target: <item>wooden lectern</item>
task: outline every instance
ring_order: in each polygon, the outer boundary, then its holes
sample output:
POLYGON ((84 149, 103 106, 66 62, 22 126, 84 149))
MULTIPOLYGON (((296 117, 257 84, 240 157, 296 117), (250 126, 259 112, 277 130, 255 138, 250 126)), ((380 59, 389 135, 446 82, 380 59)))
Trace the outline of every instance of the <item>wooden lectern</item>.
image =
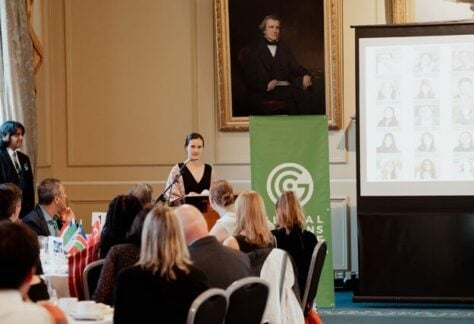
POLYGON ((209 231, 220 217, 216 211, 212 209, 209 203, 209 195, 196 195, 194 196, 185 196, 174 200, 170 202, 170 206, 177 207, 183 204, 188 204, 194 206, 201 211, 205 218, 208 225, 209 231))

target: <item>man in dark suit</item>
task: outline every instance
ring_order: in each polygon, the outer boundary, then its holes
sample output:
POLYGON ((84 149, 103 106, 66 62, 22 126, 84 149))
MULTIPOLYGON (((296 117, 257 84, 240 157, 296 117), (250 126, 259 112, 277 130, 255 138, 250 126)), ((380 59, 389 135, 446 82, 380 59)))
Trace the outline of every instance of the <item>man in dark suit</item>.
POLYGON ((64 222, 74 218, 74 215, 72 211, 67 205, 67 197, 64 186, 59 179, 47 178, 40 183, 37 190, 39 202, 35 208, 23 218, 23 222, 27 225, 40 236, 56 236, 61 228, 64 222))
POLYGON ((274 15, 269 15, 264 18, 259 27, 262 32, 254 45, 247 48, 238 56, 244 72, 245 81, 250 92, 249 92, 252 114, 264 115, 283 114, 325 114, 325 109, 323 100, 324 88, 324 82, 298 63, 289 47, 280 39, 280 19, 274 15))
POLYGON ((206 274, 208 281, 210 287, 215 287, 225 289, 234 281, 245 277, 250 276, 250 261, 248 257, 245 253, 224 246, 219 243, 215 236, 209 235, 207 223, 201 212, 195 206, 183 204, 175 210, 177 216, 182 225, 185 237, 191 257, 194 266, 206 274))
POLYGON ((22 206, 20 216, 22 218, 33 209, 35 203, 34 190, 33 171, 29 157, 18 150, 22 146, 25 130, 24 126, 20 123, 16 121, 5 121, 0 127, 0 135, 1 139, 0 148, 0 183, 13 183, 19 187, 22 191, 22 206))

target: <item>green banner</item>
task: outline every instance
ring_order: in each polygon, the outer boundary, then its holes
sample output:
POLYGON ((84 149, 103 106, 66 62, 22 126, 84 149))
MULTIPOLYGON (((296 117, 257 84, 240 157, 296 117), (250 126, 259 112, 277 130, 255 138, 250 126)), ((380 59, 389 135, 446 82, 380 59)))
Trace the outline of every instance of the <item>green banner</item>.
POLYGON ((334 285, 331 234, 329 175, 328 140, 328 122, 326 116, 250 116, 251 177, 252 189, 262 194, 269 217, 274 224, 275 203, 281 193, 286 190, 296 191, 306 216, 306 229, 312 232, 320 239, 326 239, 328 244, 328 251, 319 285, 317 296, 317 307, 334 307, 334 285))

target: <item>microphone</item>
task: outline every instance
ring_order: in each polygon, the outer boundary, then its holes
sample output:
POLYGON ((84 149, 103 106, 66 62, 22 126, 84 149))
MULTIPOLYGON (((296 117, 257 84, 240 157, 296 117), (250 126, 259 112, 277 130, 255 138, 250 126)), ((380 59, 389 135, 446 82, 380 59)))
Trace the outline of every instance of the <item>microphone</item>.
POLYGON ((168 191, 172 189, 172 187, 178 180, 181 177, 185 167, 189 162, 194 161, 197 159, 188 158, 188 159, 184 161, 182 165, 179 169, 175 177, 171 183, 165 189, 159 196, 154 203, 153 202, 152 208, 159 202, 166 202, 165 195, 168 191))
POLYGON ((185 165, 191 161, 193 160, 190 158, 189 158, 183 162, 183 165, 185 165))
POLYGON ((196 161, 196 159, 188 158, 188 159, 184 161, 182 166, 181 166, 179 170, 179 174, 181 175, 183 171, 185 166, 190 162, 192 161, 196 161))

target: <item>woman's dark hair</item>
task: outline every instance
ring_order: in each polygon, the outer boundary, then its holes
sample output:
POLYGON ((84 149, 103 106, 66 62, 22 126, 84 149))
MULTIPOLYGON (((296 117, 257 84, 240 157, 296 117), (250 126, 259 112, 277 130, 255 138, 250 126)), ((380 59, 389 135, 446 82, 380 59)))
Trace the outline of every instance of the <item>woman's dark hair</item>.
POLYGON ((140 210, 133 221, 133 222, 130 229, 126 235, 126 241, 129 243, 134 244, 138 246, 141 246, 141 238, 143 227, 144 222, 147 215, 151 209, 149 208, 145 208, 141 210, 140 210))
POLYGON ((134 219, 138 213, 142 208, 140 201, 134 195, 129 194, 127 195, 120 195, 116 197, 110 202, 106 217, 106 221, 102 230, 100 244, 100 258, 104 258, 111 247, 117 244, 126 243, 126 234, 130 229, 134 219))
POLYGON ((198 133, 192 132, 186 136, 185 143, 184 147, 186 148, 189 144, 191 140, 195 139, 199 139, 202 140, 203 146, 204 148, 204 139, 202 135, 198 133))
POLYGON ((15 121, 5 121, 0 127, 0 132, 1 142, 3 147, 7 147, 10 143, 10 137, 15 134, 16 134, 18 128, 22 130, 23 136, 25 133, 25 129, 23 125, 19 122, 15 121))

